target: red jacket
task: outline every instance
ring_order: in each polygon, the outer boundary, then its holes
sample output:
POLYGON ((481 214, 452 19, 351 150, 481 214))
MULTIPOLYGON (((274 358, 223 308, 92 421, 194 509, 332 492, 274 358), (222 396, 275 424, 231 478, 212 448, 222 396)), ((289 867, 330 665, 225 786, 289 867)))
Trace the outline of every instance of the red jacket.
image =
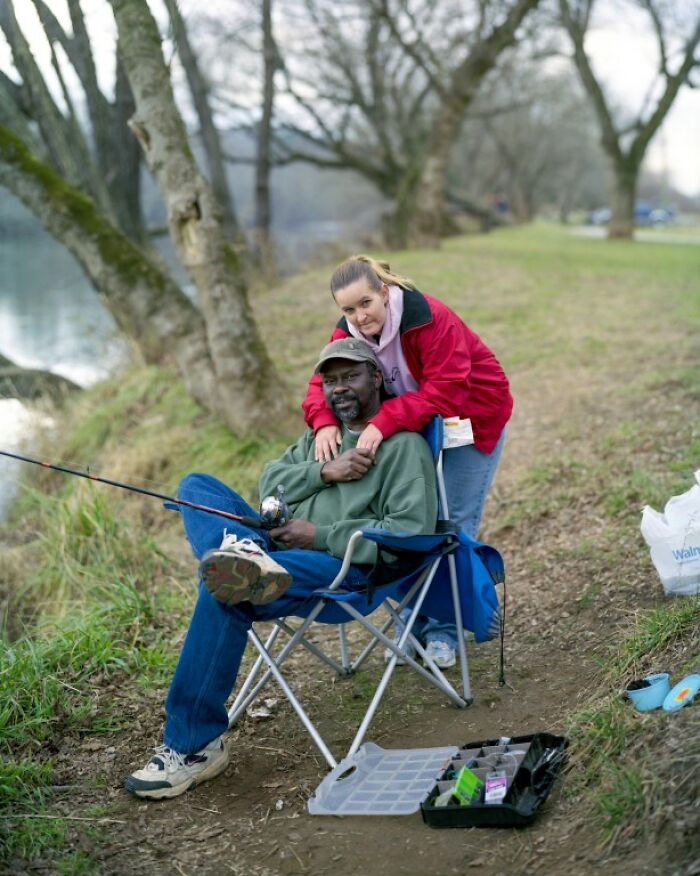
MULTIPOLYGON (((471 419, 476 447, 486 454, 493 450, 512 411, 513 403, 507 378, 496 357, 474 332, 445 304, 414 289, 405 289, 403 313, 400 326, 401 344, 408 367, 419 386, 417 390, 384 401, 378 413, 370 420, 386 439, 398 431, 418 431, 436 414, 471 419)), ((307 394, 302 404, 307 425, 315 431, 324 426, 338 424, 334 414, 326 404, 319 375, 314 375, 309 382, 307 394)), ((338 323, 331 336, 331 341, 350 336, 344 316, 338 323)))

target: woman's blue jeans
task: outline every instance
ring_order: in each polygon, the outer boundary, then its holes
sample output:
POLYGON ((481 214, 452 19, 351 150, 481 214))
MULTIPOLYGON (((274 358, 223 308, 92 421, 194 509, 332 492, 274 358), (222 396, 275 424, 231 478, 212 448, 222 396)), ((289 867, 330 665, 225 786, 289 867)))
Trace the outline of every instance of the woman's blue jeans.
MULTIPOLYGON (((491 454, 482 453, 473 444, 445 450, 443 454, 443 471, 450 519, 459 525, 471 538, 477 538, 486 497, 493 480, 502 452, 505 436, 505 429, 491 454)), ((419 614, 414 627, 414 634, 422 642, 443 641, 455 650, 457 646, 456 626, 451 623, 443 623, 419 614)), ((411 610, 404 610, 400 616, 407 621, 411 610)))
MULTIPOLYGON (((235 684, 247 639, 247 633, 254 621, 296 615, 304 616, 317 601, 311 592, 330 584, 340 570, 341 561, 325 552, 295 548, 278 551, 266 531, 247 527, 237 522, 182 506, 168 505, 181 513, 187 537, 197 560, 207 551, 220 545, 225 530, 243 538, 250 538, 274 555, 276 561, 292 574, 292 584, 281 598, 265 605, 255 605, 245 602, 230 606, 223 605, 211 596, 200 581, 198 598, 166 701, 164 744, 183 754, 195 753, 229 728, 225 704, 235 684)), ((235 492, 212 476, 204 474, 190 474, 182 480, 178 493, 179 498, 236 514, 257 517, 257 513, 235 492)), ((351 584, 365 584, 366 577, 361 567, 351 566, 346 581, 351 584)))

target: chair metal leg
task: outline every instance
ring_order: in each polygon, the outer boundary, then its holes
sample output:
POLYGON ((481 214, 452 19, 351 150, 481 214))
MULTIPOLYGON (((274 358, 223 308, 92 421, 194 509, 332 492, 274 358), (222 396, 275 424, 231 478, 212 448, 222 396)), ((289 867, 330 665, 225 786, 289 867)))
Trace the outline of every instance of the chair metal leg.
MULTIPOLYGON (((331 656, 327 654, 319 647, 304 636, 298 642, 305 648, 341 676, 348 674, 347 670, 331 656)), ((287 622, 286 619, 279 619, 278 623, 282 628, 290 637, 295 635, 298 629, 287 622)))
POLYGON ((331 768, 336 767, 337 763, 324 741, 309 718, 292 690, 279 670, 276 663, 267 652, 263 644, 253 629, 249 629, 248 635, 280 686, 300 719, 331 768))
MULTIPOLYGON (((389 612, 390 617, 380 628, 374 627, 374 629, 378 629, 384 635, 393 623, 396 626, 399 614, 417 591, 423 584, 431 569, 426 569, 412 586, 402 599, 395 610, 391 606, 385 599, 383 606, 389 612)), ((352 672, 356 671, 379 643, 377 639, 373 638, 367 645, 352 665, 352 672)), ((415 644, 415 638, 412 643, 415 644)))
POLYGON ((461 602, 459 594, 456 572, 456 565, 454 556, 451 553, 448 557, 453 604, 455 616, 457 635, 457 645, 460 663, 461 676, 464 699, 470 705, 473 701, 471 690, 468 663, 461 608, 461 602))
MULTIPOLYGON (((448 555, 448 563, 456 625, 456 633, 464 698, 470 705, 473 701, 471 690, 461 609, 461 603, 458 590, 455 559, 453 555, 448 555)), ((443 456, 441 452, 436 465, 436 474, 438 487, 439 503, 443 517, 449 520, 449 510, 443 472, 443 456)))
POLYGON ((351 669, 348 651, 346 629, 344 623, 341 623, 338 628, 341 659, 343 669, 345 674, 350 674, 351 669))
POLYGON ((459 707, 463 707, 467 705, 436 666, 438 676, 427 670, 402 651, 406 643, 399 640, 398 644, 384 635, 361 615, 353 606, 344 604, 343 608, 355 619, 365 627, 372 635, 377 637, 393 654, 389 664, 400 656, 411 668, 444 693, 459 707))
MULTIPOLYGON (((233 725, 240 715, 239 705, 246 696, 250 688, 254 682, 262 667, 263 663, 263 658, 259 656, 256 660, 228 712, 229 720, 229 728, 233 725)), ((265 647, 268 651, 271 648, 280 632, 279 624, 275 624, 265 643, 265 647)))
MULTIPOLYGON (((281 666, 284 660, 300 640, 307 629, 324 607, 324 601, 322 600, 314 608, 279 653, 275 659, 276 666, 281 666)), ((229 726, 231 726, 248 707, 269 680, 271 673, 269 667, 252 689, 248 691, 244 698, 236 697, 236 708, 229 711, 229 726)))

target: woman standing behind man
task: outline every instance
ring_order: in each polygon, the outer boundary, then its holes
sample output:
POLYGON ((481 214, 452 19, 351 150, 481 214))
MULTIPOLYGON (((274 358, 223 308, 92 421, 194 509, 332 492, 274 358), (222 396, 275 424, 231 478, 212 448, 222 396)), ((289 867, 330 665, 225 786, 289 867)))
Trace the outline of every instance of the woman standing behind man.
MULTIPOLYGON (((514 406, 505 373, 494 354, 468 326, 444 303, 417 290, 411 281, 392 272, 388 264, 360 254, 343 262, 333 273, 329 286, 342 315, 331 336, 331 340, 352 336, 369 343, 381 364, 388 398, 360 436, 356 447, 376 451, 382 441, 399 431, 419 431, 435 414, 471 420, 475 443, 445 450, 443 465, 450 518, 475 539, 479 529, 484 502, 498 464, 504 440, 504 428, 514 406)), ((338 421, 325 402, 319 375, 312 376, 303 406, 306 423, 315 433, 317 461, 329 461, 337 456, 341 435, 338 421)), ((456 663, 457 632, 454 626, 420 616, 413 631, 423 643, 429 656, 443 669, 456 663)))

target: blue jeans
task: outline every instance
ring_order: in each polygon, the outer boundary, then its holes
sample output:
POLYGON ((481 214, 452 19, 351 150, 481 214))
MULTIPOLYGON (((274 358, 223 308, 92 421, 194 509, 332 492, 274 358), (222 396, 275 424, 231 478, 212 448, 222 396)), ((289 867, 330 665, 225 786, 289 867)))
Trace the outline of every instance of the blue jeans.
MULTIPOLYGON (((443 471, 450 519, 459 525, 472 539, 477 537, 480 526, 484 503, 495 474, 502 452, 505 436, 504 430, 491 454, 482 453, 473 444, 445 450, 443 454, 443 471)), ((441 640, 456 650, 457 646, 456 626, 451 623, 443 623, 420 614, 412 631, 422 643, 441 640)), ((407 620, 411 611, 407 609, 401 613, 402 620, 407 620)))
MULTIPOLYGON (((247 640, 247 633, 254 621, 307 613, 317 600, 312 594, 315 589, 328 586, 340 570, 341 561, 325 552, 297 548, 278 550, 265 531, 251 528, 225 518, 181 506, 169 505, 181 513, 187 537, 197 560, 205 551, 220 546, 225 530, 243 538, 250 538, 274 555, 275 560, 292 575, 292 584, 281 598, 265 605, 242 602, 232 606, 223 605, 211 596, 200 581, 198 598, 166 701, 166 717, 164 743, 180 753, 192 755, 229 728, 225 704, 235 684, 247 640)), ((257 517, 257 513, 236 493, 214 477, 204 474, 190 474, 182 480, 178 493, 179 498, 236 514, 257 517)), ((352 565, 346 580, 350 585, 366 583, 365 571, 352 565)))

